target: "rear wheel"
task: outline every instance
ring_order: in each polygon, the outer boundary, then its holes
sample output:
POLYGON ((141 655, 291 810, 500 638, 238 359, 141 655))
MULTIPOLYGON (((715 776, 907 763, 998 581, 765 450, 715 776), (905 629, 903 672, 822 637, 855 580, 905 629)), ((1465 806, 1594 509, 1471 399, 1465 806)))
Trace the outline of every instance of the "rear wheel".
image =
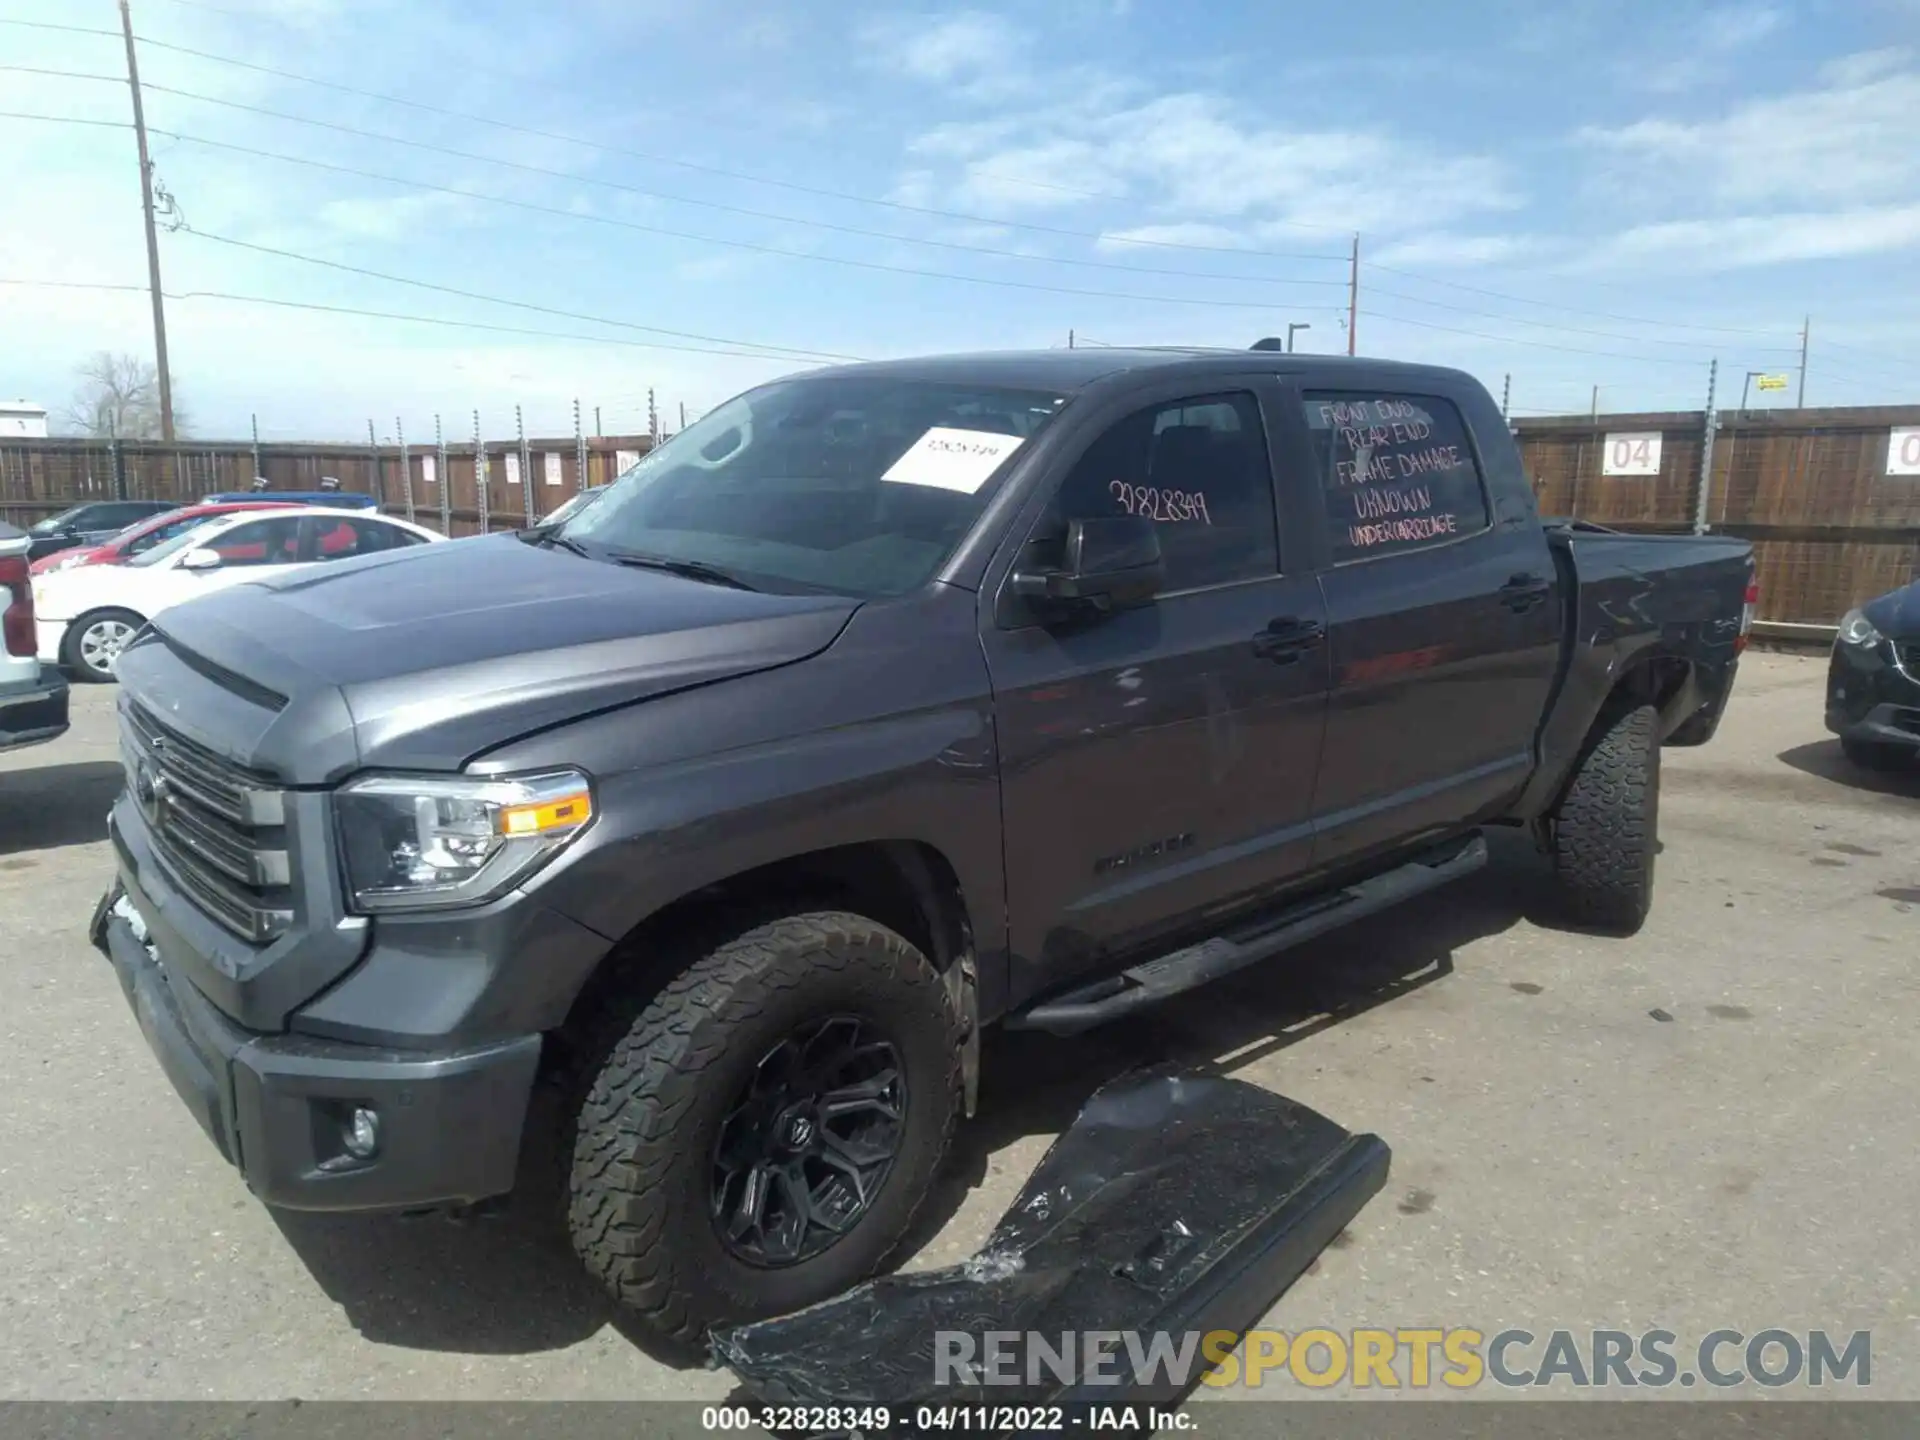
POLYGON ((1841 742, 1844 754, 1851 763, 1861 768, 1878 772, 1894 771, 1906 768, 1913 760, 1916 752, 1910 748, 1894 744, 1843 737, 1841 742))
POLYGON ((69 625, 62 643, 62 663, 76 678, 93 683, 104 683, 114 679, 113 664, 120 652, 146 622, 141 616, 123 609, 102 609, 79 617, 69 625))
POLYGON ((845 912, 813 912, 770 920, 707 948, 636 1014, 612 1015, 600 1047, 590 1047, 572 1154, 568 1219, 575 1250, 641 1324, 665 1340, 693 1342, 715 1325, 790 1312, 839 1293, 874 1274, 898 1246, 934 1179, 960 1105, 960 1024, 933 964, 905 939, 875 922, 845 912))
POLYGON ((1652 706, 1639 706, 1616 716, 1582 758, 1553 818, 1551 856, 1570 918, 1591 927, 1628 935, 1640 929, 1650 909, 1657 838, 1660 762, 1657 713, 1652 706))

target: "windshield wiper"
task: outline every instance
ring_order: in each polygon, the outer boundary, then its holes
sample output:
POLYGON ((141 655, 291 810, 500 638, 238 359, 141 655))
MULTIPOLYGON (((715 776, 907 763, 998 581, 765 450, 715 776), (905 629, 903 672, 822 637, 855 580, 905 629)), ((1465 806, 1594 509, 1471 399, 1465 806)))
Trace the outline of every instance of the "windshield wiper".
POLYGON ((557 546, 585 558, 599 558, 588 546, 549 527, 542 526, 523 532, 523 537, 527 543, 543 546, 557 546))
POLYGON ((704 562, 609 548, 605 553, 605 558, 622 565, 658 570, 686 578, 753 592, 758 588, 730 572, 704 562))

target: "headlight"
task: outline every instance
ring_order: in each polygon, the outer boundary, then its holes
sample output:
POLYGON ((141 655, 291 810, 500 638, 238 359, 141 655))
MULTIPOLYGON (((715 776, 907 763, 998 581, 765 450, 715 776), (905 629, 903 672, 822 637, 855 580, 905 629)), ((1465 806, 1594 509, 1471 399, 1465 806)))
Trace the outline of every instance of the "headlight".
POLYGON ((1856 609, 1847 613, 1839 624, 1838 637, 1843 643, 1864 647, 1878 644, 1882 636, 1860 610, 1856 609))
POLYGON ((365 912, 460 906, 484 902, 524 880, 579 834, 593 818, 593 803, 588 777, 575 770, 508 779, 417 776, 373 776, 346 785, 335 796, 337 820, 354 909, 365 912))

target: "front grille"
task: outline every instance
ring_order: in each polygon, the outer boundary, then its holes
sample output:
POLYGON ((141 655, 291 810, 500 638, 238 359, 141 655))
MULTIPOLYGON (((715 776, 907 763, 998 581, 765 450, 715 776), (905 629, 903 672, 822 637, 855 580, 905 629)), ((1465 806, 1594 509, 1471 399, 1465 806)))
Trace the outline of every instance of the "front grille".
POLYGON ((1896 645, 1896 651, 1902 666, 1910 675, 1920 679, 1920 642, 1907 642, 1896 645))
POLYGON ((178 885, 216 921, 253 944, 267 943, 293 924, 284 794, 268 780, 248 772, 172 730, 131 700, 125 708, 124 757, 129 791, 152 830, 157 857, 178 885))

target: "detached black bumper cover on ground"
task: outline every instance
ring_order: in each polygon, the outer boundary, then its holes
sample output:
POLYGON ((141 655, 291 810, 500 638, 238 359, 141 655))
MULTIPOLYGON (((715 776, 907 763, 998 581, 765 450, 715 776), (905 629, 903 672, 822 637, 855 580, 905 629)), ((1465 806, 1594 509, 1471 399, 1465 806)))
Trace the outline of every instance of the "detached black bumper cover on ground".
POLYGON ((1311 1109, 1241 1081, 1162 1071, 1121 1078, 1098 1092, 1047 1154, 980 1254, 956 1269, 882 1278, 798 1314, 718 1333, 713 1350, 759 1397, 779 1403, 866 1405, 1170 1404, 1196 1385, 1205 1367, 1196 1344, 1186 1374, 1158 1366, 1138 1375, 1121 1345, 1104 1381, 1090 1381, 1080 1343, 1089 1331, 1138 1332, 1142 1343, 1165 1331, 1177 1346, 1185 1335, 1243 1331, 1253 1325, 1386 1182, 1391 1152, 1377 1136, 1351 1134, 1311 1109), (955 1384, 951 1365, 936 1371, 936 1335, 962 1332, 980 1346, 987 1331, 1042 1335, 1051 1347, 1068 1331, 1077 1343, 1071 1380, 1060 1380, 1044 1364, 1034 1382, 1021 1346, 1017 1383, 989 1383, 978 1373, 955 1384))

